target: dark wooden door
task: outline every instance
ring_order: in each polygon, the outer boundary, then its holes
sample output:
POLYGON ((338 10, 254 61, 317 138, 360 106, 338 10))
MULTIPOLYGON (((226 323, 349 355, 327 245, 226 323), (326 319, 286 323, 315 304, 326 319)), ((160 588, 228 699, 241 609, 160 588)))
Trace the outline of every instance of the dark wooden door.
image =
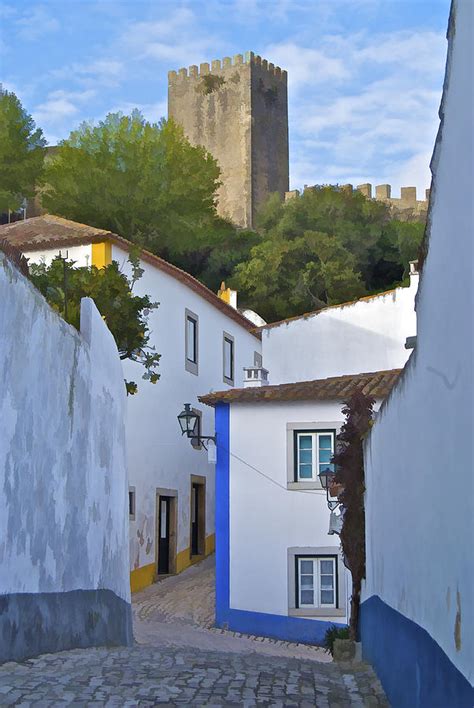
POLYGON ((201 489, 200 490, 201 485, 193 483, 191 490, 192 497, 191 502, 191 512, 192 516, 191 521, 191 555, 199 555, 200 551, 199 544, 199 508, 201 489))
POLYGON ((158 567, 158 574, 168 574, 170 571, 170 513, 171 501, 170 497, 160 496, 159 501, 159 528, 158 567))

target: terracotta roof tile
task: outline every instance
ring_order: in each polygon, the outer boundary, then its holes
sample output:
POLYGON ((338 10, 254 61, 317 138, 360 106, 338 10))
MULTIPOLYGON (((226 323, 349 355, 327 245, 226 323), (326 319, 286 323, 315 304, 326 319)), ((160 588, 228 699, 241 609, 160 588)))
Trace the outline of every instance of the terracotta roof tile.
MULTIPOLYGON (((0 226, 0 240, 5 239, 23 251, 55 248, 101 242, 107 240, 119 246, 128 251, 133 244, 127 240, 109 231, 93 227, 52 215, 44 215, 0 226)), ((140 253, 143 261, 147 262, 181 282, 206 300, 257 338, 262 338, 255 325, 238 311, 225 302, 194 277, 170 263, 146 250, 142 249, 140 253)))
POLYGON ((271 402, 301 400, 336 400, 343 401, 357 389, 361 389, 365 394, 377 398, 385 398, 390 392, 402 369, 392 370, 341 376, 302 382, 234 389, 210 393, 199 397, 200 402, 212 406, 219 402, 237 403, 242 402, 271 402))

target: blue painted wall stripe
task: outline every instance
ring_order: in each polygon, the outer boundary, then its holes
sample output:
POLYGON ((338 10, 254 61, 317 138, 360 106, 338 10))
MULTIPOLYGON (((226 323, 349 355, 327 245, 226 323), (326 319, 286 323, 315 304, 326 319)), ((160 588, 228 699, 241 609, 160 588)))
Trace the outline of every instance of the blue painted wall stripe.
POLYGON ((474 704, 474 689, 461 672, 457 669, 434 639, 420 626, 389 606, 375 595, 362 603, 360 613, 360 631, 362 643, 363 657, 373 665, 381 681, 389 701, 393 708, 471 708, 474 704))
POLYGON ((230 445, 230 406, 226 403, 217 403, 215 409, 215 423, 217 450, 215 492, 216 561, 216 624, 220 627, 224 626, 228 620, 228 614, 230 598, 230 516, 229 512, 230 490, 229 482, 230 478, 229 455, 230 445))
MULTIPOLYGON (((243 633, 260 635, 284 640, 315 644, 323 644, 326 630, 335 623, 325 621, 291 617, 266 613, 238 610, 230 607, 230 407, 228 403, 218 403, 215 408, 215 427, 217 435, 217 447, 215 511, 216 537, 216 625, 243 633)), ((346 626, 341 623, 335 626, 346 626)))

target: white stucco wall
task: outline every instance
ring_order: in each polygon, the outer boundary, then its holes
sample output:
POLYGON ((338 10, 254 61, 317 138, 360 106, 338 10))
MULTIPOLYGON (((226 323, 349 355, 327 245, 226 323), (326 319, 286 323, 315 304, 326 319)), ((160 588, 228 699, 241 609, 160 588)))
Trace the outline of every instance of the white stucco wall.
POLYGON ((24 255, 32 263, 37 263, 43 261, 49 266, 51 263, 60 253, 63 258, 67 256, 68 260, 74 261, 76 267, 87 267, 92 265, 92 244, 87 244, 85 245, 75 246, 71 246, 47 250, 24 251, 24 255))
POLYGON ((409 351, 404 348, 406 337, 416 335, 416 319, 414 303, 418 282, 418 275, 413 273, 409 287, 400 287, 391 292, 342 306, 328 308, 317 313, 262 329, 263 364, 269 371, 269 382, 273 384, 310 380, 342 375, 387 370, 403 367, 409 356, 409 351))
POLYGON ((82 300, 80 334, 53 312, 39 292, 0 253, 0 489, 0 594, 65 592, 71 590, 108 589, 129 603, 127 496, 124 419, 125 395, 122 370, 114 340, 91 300, 82 300))
MULTIPOLYGON (((330 513, 327 506, 326 492, 322 490, 287 490, 287 423, 314 423, 316 428, 324 428, 327 423, 344 422, 340 402, 284 402, 252 404, 246 403, 232 404, 230 412, 230 604, 230 608, 288 616, 289 600, 288 549, 294 547, 333 547, 336 553, 340 545, 338 535, 328 535, 330 513)), ((345 622, 346 616, 320 617, 325 621, 345 622)), ((348 578, 346 573, 338 582, 346 584, 348 578)))
POLYGON ((417 302, 418 324, 417 346, 404 374, 380 414, 366 445, 367 580, 364 591, 364 600, 376 594, 387 604, 426 630, 464 676, 474 683, 474 567, 472 556, 474 533, 473 368, 474 354, 473 331, 473 222, 473 128, 474 122, 472 94, 474 7, 470 0, 455 3, 454 31, 441 110, 442 123, 432 162, 433 179, 429 219, 429 250, 423 270, 417 302))
MULTIPOLYGON (((178 490, 178 553, 190 546, 190 499, 191 475, 206 476, 206 537, 214 533, 214 496, 215 466, 209 463, 206 450, 194 450, 188 440, 181 436, 177 416, 182 410, 185 402, 202 411, 202 433, 211 435, 215 432, 213 410, 198 403, 197 396, 212 391, 230 388, 223 380, 223 332, 234 336, 235 370, 235 386, 241 386, 243 381, 243 367, 254 363, 254 351, 261 352, 261 341, 182 282, 143 261, 144 274, 135 287, 136 294, 148 294, 152 300, 161 302, 159 308, 150 314, 151 341, 161 355, 159 370, 161 377, 156 386, 142 380, 143 367, 127 361, 124 367, 125 378, 137 381, 139 392, 128 399, 127 446, 130 485, 136 488, 136 519, 130 522, 130 555, 131 569, 156 562, 155 543, 155 512, 157 488, 178 490), (199 372, 196 376, 185 369, 185 312, 187 308, 199 317, 199 372)), ((112 256, 127 272, 127 252, 113 245, 112 256)))

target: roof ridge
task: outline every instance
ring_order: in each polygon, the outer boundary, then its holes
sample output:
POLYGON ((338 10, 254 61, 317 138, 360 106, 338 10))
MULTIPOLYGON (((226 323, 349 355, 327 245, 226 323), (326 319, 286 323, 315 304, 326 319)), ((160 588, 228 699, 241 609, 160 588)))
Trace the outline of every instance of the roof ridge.
POLYGON ((45 214, 39 216, 0 226, 0 236, 9 240, 8 235, 13 231, 34 227, 34 223, 57 224, 67 229, 84 230, 84 234, 79 234, 75 239, 69 234, 38 241, 34 241, 34 236, 27 236, 23 240, 11 241, 22 250, 54 247, 55 242, 65 246, 72 240, 75 245, 79 245, 83 242, 90 243, 100 238, 109 240, 128 249, 137 245, 140 251, 140 257, 146 262, 150 263, 178 280, 205 299, 218 309, 243 327, 257 339, 261 339, 261 334, 252 322, 231 305, 220 298, 209 288, 196 278, 184 270, 123 237, 111 231, 84 224, 52 214, 45 214))
POLYGON ((319 315, 319 314, 328 310, 346 307, 365 301, 371 300, 388 295, 397 291, 397 290, 408 286, 400 286, 378 293, 363 296, 354 300, 332 305, 328 305, 317 310, 307 312, 302 314, 279 320, 257 327, 260 331, 278 326, 286 323, 319 315))

